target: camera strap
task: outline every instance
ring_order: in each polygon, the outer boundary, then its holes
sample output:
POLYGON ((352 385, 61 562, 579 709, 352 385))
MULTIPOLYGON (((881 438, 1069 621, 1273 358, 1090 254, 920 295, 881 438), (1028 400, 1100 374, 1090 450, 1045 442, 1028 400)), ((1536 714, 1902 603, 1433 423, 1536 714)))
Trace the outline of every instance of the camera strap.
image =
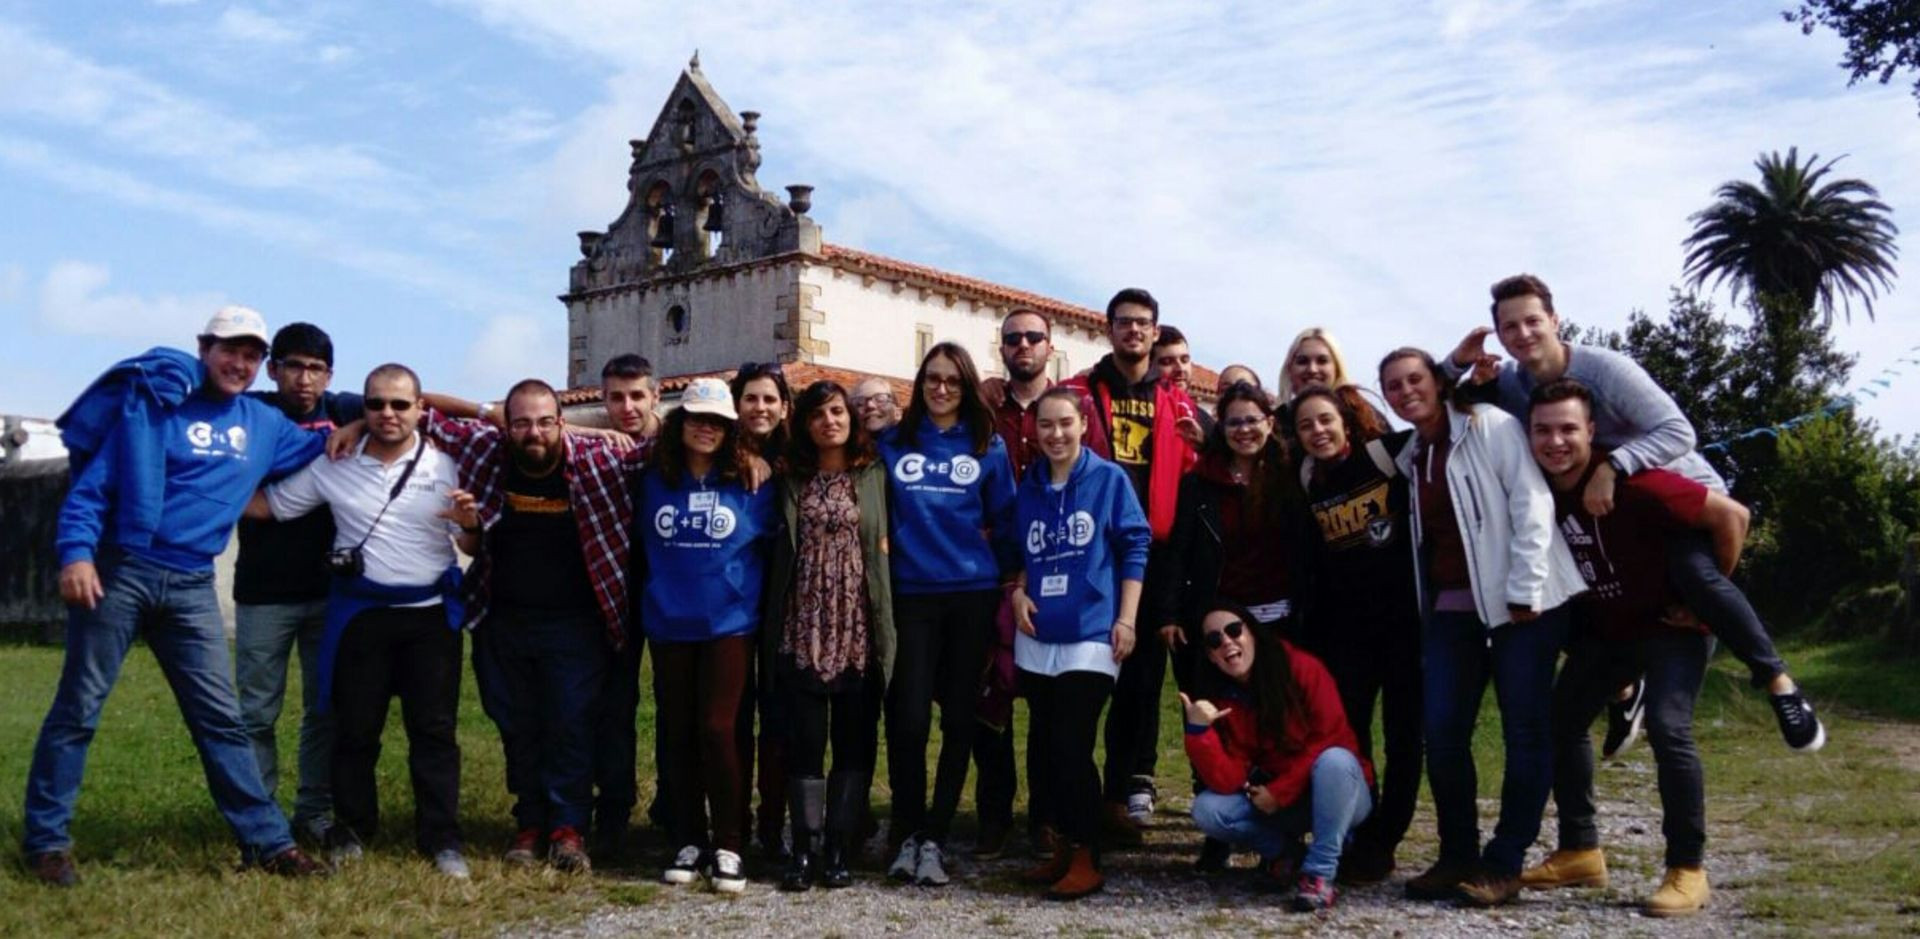
POLYGON ((390 490, 388 498, 369 527, 367 532, 355 547, 356 551, 362 549, 386 512, 404 489, 414 472, 422 456, 427 445, 424 435, 416 431, 417 445, 415 452, 408 462, 399 478, 390 490))

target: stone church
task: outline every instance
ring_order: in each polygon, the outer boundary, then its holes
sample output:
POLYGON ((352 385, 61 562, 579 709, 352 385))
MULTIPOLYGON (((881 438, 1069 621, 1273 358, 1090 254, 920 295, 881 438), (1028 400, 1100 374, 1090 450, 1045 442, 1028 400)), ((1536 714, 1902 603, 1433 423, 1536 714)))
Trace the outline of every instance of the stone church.
MULTIPOLYGON (((626 203, 606 230, 579 233, 580 260, 572 266, 565 302, 568 316, 568 411, 590 420, 597 407, 599 370, 612 356, 635 351, 651 359, 667 402, 694 376, 729 376, 742 362, 781 362, 794 391, 823 376, 850 384, 873 374, 892 379, 903 402, 919 360, 935 342, 955 340, 972 353, 983 375, 1002 375, 997 329, 1006 312, 1021 307, 1044 311, 1054 322, 1052 373, 1058 379, 1091 367, 1108 349, 1103 312, 1007 286, 830 243, 811 217, 812 186, 787 185, 785 200, 762 188, 755 176, 762 159, 756 132, 758 112, 734 113, 702 74, 697 56, 686 66, 645 138, 632 140, 626 203)), ((1215 373, 1196 368, 1196 391, 1211 392, 1215 373)))

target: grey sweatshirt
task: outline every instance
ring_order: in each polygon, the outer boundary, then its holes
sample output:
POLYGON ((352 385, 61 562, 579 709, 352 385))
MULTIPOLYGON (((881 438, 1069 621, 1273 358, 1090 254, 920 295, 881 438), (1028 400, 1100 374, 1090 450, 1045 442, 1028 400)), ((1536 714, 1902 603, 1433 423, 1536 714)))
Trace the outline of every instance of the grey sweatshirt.
MULTIPOLYGON (((1630 357, 1603 347, 1568 344, 1569 359, 1565 377, 1577 380, 1591 391, 1594 399, 1595 445, 1612 450, 1612 458, 1625 476, 1650 468, 1666 468, 1724 494, 1727 485, 1695 448, 1696 436, 1692 426, 1671 397, 1630 357)), ((1510 360, 1500 365, 1493 402, 1526 425, 1534 378, 1510 360)), ((1465 371, 1443 356, 1440 369, 1457 381, 1465 371)))

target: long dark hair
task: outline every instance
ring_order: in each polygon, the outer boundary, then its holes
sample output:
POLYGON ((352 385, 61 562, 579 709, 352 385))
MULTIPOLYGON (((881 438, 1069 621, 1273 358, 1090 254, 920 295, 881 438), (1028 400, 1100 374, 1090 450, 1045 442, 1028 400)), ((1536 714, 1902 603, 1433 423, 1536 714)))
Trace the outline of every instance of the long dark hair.
POLYGON ((903 415, 899 427, 902 442, 910 448, 919 446, 917 436, 920 424, 927 416, 927 407, 924 383, 930 362, 936 357, 945 357, 954 364, 961 381, 958 419, 969 433, 974 456, 985 456, 995 431, 992 412, 981 393, 981 381, 971 356, 962 345, 945 340, 933 346, 924 357, 915 376, 910 402, 903 415))
POLYGON ((861 420, 853 413, 848 392, 843 386, 831 380, 821 379, 806 387, 795 400, 792 418, 793 432, 785 455, 784 470, 804 478, 814 476, 819 471, 819 450, 812 438, 809 423, 814 413, 838 398, 848 409, 849 439, 845 446, 846 466, 848 470, 860 469, 873 463, 877 458, 874 441, 861 420))
MULTIPOLYGON (((689 418, 688 412, 683 409, 676 409, 667 416, 662 430, 655 444, 656 451, 650 463, 670 486, 679 487, 687 472, 687 453, 684 441, 685 426, 689 418)), ((725 431, 720 448, 714 457, 714 471, 722 482, 735 482, 748 477, 748 452, 742 443, 737 421, 723 420, 725 431)))
MULTIPOLYGON (((1253 509, 1254 517, 1271 524, 1278 515, 1288 489, 1290 458, 1280 430, 1276 425, 1262 451, 1256 456, 1254 470, 1247 481, 1249 506, 1253 509)), ((1229 465, 1234 455, 1228 442, 1226 421, 1229 405, 1242 401, 1252 403, 1266 418, 1273 419, 1275 412, 1271 399, 1265 392, 1250 382, 1237 381, 1221 393, 1215 408, 1216 420, 1202 447, 1201 457, 1229 465)))
MULTIPOLYGON (((1279 749, 1291 752, 1301 748, 1304 744, 1289 730, 1289 716, 1307 709, 1304 696, 1294 677, 1290 651, 1271 627, 1258 621, 1244 606, 1222 601, 1212 604, 1202 620, 1216 612, 1226 612, 1238 619, 1253 639, 1254 658, 1246 690, 1251 699, 1262 736, 1274 741, 1279 749)), ((1208 665, 1217 681, 1228 683, 1232 682, 1213 667, 1209 656, 1208 665)))
POLYGON ((764 441, 746 441, 746 445, 769 462, 779 459, 787 447, 793 396, 779 363, 775 362, 744 362, 729 381, 729 388, 737 410, 747 385, 756 380, 763 379, 771 380, 788 415, 777 425, 764 441))
POLYGON ((1360 396, 1356 386, 1350 384, 1336 388, 1316 383, 1305 387, 1296 394, 1288 406, 1289 417, 1297 422, 1300 405, 1310 399, 1318 398, 1330 402, 1343 424, 1349 447, 1357 448, 1369 441, 1385 436, 1389 429, 1382 426, 1378 414, 1360 396))

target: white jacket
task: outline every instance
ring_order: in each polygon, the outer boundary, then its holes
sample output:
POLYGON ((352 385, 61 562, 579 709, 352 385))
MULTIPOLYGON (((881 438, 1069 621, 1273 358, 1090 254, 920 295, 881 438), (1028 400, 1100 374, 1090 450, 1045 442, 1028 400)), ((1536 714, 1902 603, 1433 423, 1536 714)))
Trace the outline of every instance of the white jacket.
MULTIPOLYGON (((1545 613, 1588 589, 1554 521, 1553 495, 1531 455, 1528 440, 1518 421, 1492 404, 1476 404, 1468 414, 1448 406, 1452 445, 1445 469, 1453 510, 1465 550, 1477 612, 1490 628, 1510 623, 1509 604, 1545 613)), ((1396 462, 1413 483, 1412 524, 1416 545, 1424 543, 1418 481, 1425 465, 1416 465, 1415 455, 1424 449, 1418 445, 1404 448, 1396 462)))

